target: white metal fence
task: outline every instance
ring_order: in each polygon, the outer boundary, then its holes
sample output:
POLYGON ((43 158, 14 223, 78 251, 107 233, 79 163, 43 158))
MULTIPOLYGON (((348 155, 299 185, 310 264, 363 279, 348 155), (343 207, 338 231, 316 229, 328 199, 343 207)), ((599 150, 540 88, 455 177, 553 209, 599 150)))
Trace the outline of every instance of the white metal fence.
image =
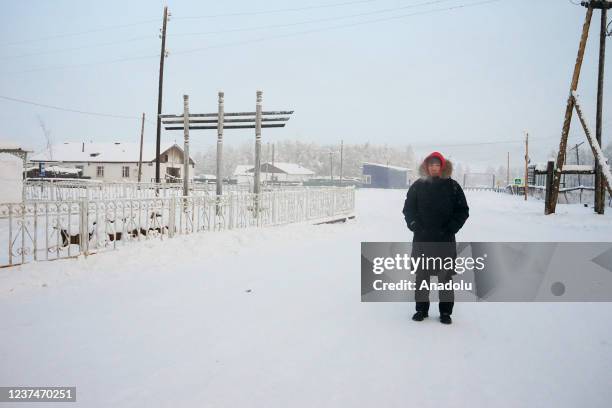
POLYGON ((353 212, 355 201, 354 188, 305 188, 292 190, 263 192, 259 195, 236 191, 226 193, 219 197, 212 194, 147 198, 96 199, 83 198, 76 200, 38 200, 12 204, 0 204, 0 244, 3 249, 0 253, 0 267, 20 264, 32 261, 57 259, 98 252, 136 241, 156 239, 163 240, 181 234, 261 226, 269 226, 316 220, 348 215, 353 212))
MULTIPOLYGON (((83 199, 95 200, 100 199, 135 198, 175 197, 183 195, 183 185, 176 183, 152 183, 118 182, 69 181, 61 180, 56 181, 44 180, 28 180, 24 183, 23 190, 24 200, 69 201, 83 199)), ((216 188, 215 184, 201 183, 190 183, 190 194, 201 195, 215 193, 216 188)), ((249 185, 239 184, 224 184, 223 191, 249 191, 249 185)))

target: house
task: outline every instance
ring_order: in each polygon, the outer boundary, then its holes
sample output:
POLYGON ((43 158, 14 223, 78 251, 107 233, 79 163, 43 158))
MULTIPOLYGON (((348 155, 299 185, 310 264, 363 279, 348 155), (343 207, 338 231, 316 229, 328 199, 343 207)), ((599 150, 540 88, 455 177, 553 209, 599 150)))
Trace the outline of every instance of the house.
POLYGON ((13 154, 2 152, 0 155, 0 202, 5 202, 16 203, 22 201, 23 181, 23 159, 13 154))
MULTIPOLYGON (((298 164, 282 162, 267 162, 261 164, 260 169, 261 182, 278 182, 301 183, 314 177, 315 173, 312 171, 298 164)), ((238 165, 234 172, 234 177, 237 178, 239 183, 252 183, 254 176, 254 165, 238 165)))
MULTIPOLYGON (((33 155, 29 161, 43 170, 50 167, 74 168, 80 170, 80 176, 97 180, 110 182, 127 181, 134 182, 138 180, 138 166, 140 151, 140 144, 119 142, 105 143, 66 142, 62 144, 55 145, 43 152, 33 155)), ((160 150, 160 178, 165 182, 181 181, 183 172, 183 149, 175 143, 162 143, 160 150)), ((156 159, 155 144, 143 144, 141 182, 155 182, 155 165, 156 159)), ((193 177, 195 163, 190 157, 190 178, 193 177)))
POLYGON ((406 188, 410 183, 410 178, 411 170, 407 168, 389 165, 374 163, 363 163, 362 168, 363 188, 385 188, 389 189, 398 188, 406 188))

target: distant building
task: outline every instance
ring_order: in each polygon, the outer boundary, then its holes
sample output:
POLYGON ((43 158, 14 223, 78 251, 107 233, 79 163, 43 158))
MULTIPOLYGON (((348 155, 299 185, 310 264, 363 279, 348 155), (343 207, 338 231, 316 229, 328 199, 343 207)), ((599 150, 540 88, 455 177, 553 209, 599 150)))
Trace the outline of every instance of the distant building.
MULTIPOLYGON (((274 162, 274 165, 271 162, 261 163, 260 172, 261 182, 281 182, 300 183, 309 180, 315 176, 314 172, 298 164, 282 162, 274 162)), ((238 165, 234 172, 234 176, 238 181, 240 183, 252 183, 253 181, 255 169, 253 165, 238 165)))
POLYGON ((410 178, 411 170, 407 168, 375 163, 363 163, 362 170, 363 183, 362 188, 386 188, 390 189, 397 188, 406 188, 410 183, 410 178))
MULTIPOLYGON (((46 151, 33 155, 29 161, 43 170, 50 167, 72 168, 80 170, 79 175, 91 179, 111 182, 126 181, 138 181, 138 167, 140 148, 139 143, 125 143, 121 142, 107 143, 96 143, 66 142, 62 144, 54 145, 46 151)), ((163 181, 170 182, 182 180, 184 154, 182 148, 174 143, 163 143, 160 150, 160 177, 163 181)), ((155 180, 155 168, 156 156, 154 144, 144 144, 142 160, 142 182, 151 182, 155 180)), ((193 178, 195 162, 190 158, 190 178, 193 178)))
POLYGON ((0 202, 9 202, 14 203, 22 201, 23 177, 23 159, 13 154, 7 153, 0 153, 0 202))

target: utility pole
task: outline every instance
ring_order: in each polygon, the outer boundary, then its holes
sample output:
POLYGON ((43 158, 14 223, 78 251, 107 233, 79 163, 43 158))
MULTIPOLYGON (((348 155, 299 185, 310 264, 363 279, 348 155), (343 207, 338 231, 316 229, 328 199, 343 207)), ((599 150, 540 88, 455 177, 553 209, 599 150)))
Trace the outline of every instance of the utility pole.
MULTIPOLYGON (((596 118, 596 139, 599 146, 602 146, 602 133, 603 111, 604 74, 605 66, 605 52, 607 33, 607 7, 602 7, 601 12, 600 39, 598 74, 597 107, 596 118)), ((605 200, 605 193, 602 174, 602 166, 606 163, 600 163, 596 156, 595 167, 595 195, 594 210, 599 214, 604 214, 605 200)))
POLYGON ((593 7, 587 7, 587 11, 584 22, 576 60, 570 87, 570 92, 567 103, 566 110, 564 117, 562 132, 556 164, 557 168, 554 172, 551 189, 551 193, 548 201, 545 205, 545 214, 547 215, 555 212, 559 192, 559 188, 561 177, 561 173, 564 163, 565 152, 567 148, 567 142, 572 118, 572 114, 574 107, 574 99, 572 96, 572 92, 576 91, 578 86, 586 45, 588 38, 593 11, 593 7))
POLYGON ((256 93, 255 132, 255 164, 254 185, 255 203, 256 217, 259 216, 260 187, 261 159, 261 137, 262 115, 262 91, 258 90, 256 93))
POLYGON ((528 170, 529 156, 528 143, 529 135, 526 131, 525 146, 525 175, 524 186, 525 192, 524 197, 525 195, 525 200, 527 200, 528 194, 528 170))
POLYGON ((342 187, 343 181, 343 140, 341 140, 340 155, 340 184, 342 187))
POLYGON ((142 175, 142 163, 143 147, 144 129, 145 117, 145 113, 143 113, 142 116, 141 130, 140 145, 139 157, 138 174, 138 183, 142 182, 141 181, 142 175))
POLYGON ((157 123, 156 134, 156 158, 155 179, 156 183, 160 183, 160 172, 161 126, 162 103, 163 89, 163 83, 164 63, 166 55, 166 34, 168 15, 168 9, 166 5, 164 8, 163 21, 161 33, 161 44, 160 61, 159 72, 158 95, 157 123))
MULTIPOLYGON (((272 146, 272 158, 271 162, 272 168, 275 168, 275 144, 273 141, 272 146)), ((273 182, 277 181, 278 177, 274 176, 274 174, 273 172, 271 178, 272 182, 273 182)))
MULTIPOLYGON (((224 115, 224 92, 219 90, 218 95, 218 105, 217 128, 217 146, 216 169, 216 189, 217 199, 219 199, 222 194, 222 161, 223 139, 224 115)), ((219 206, 217 206, 217 211, 219 211, 219 206)))
POLYGON ((509 170, 510 162, 510 152, 507 152, 507 181, 506 185, 510 185, 510 168, 509 170))
POLYGON ((331 151, 329 152, 330 162, 330 181, 333 182, 333 151, 331 151))
POLYGON ((189 98, 188 94, 183 96, 184 102, 184 111, 183 115, 184 123, 184 149, 183 160, 184 164, 183 179, 183 195, 188 197, 189 193, 189 167, 190 163, 189 146, 189 98))

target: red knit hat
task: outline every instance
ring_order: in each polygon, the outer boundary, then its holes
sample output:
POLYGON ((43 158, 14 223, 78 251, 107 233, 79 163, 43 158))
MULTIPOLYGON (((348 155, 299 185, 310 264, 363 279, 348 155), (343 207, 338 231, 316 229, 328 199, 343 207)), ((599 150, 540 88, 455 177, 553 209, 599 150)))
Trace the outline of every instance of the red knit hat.
POLYGON ((440 160, 441 164, 441 169, 445 169, 444 168, 446 164, 446 160, 443 155, 439 152, 435 151, 436 152, 433 152, 426 157, 425 162, 429 161, 432 158, 437 158, 440 160))

